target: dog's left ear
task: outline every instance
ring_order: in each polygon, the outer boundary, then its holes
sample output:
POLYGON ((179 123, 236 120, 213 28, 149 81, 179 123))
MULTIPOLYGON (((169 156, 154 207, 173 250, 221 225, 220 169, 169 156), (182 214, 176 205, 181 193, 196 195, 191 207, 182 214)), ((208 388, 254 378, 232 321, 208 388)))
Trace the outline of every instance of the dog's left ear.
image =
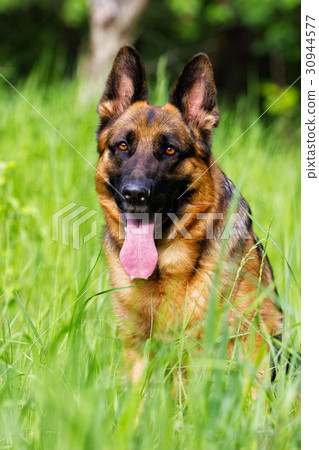
POLYGON ((147 100, 147 86, 144 66, 140 56, 133 47, 126 45, 120 49, 114 61, 112 69, 106 83, 106 87, 98 106, 98 112, 102 123, 106 123, 111 119, 118 117, 122 113, 132 104, 137 101, 147 100))
POLYGON ((217 126, 219 122, 219 114, 216 99, 216 89, 214 81, 212 66, 206 54, 201 53, 196 55, 185 65, 180 73, 176 82, 169 96, 169 102, 175 105, 182 113, 187 122, 192 128, 196 128, 200 131, 202 138, 209 139, 213 128, 217 126))

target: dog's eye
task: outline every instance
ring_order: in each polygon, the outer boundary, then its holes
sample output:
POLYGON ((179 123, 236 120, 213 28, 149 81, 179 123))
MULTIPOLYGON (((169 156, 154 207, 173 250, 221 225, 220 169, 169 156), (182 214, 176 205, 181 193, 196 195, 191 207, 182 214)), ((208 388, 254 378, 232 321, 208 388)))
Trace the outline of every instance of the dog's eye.
POLYGON ((126 151, 128 149, 128 145, 123 141, 118 144, 118 149, 122 151, 126 151))
POLYGON ((170 156, 174 155, 176 153, 176 149, 174 147, 170 146, 169 146, 165 149, 165 153, 170 156))

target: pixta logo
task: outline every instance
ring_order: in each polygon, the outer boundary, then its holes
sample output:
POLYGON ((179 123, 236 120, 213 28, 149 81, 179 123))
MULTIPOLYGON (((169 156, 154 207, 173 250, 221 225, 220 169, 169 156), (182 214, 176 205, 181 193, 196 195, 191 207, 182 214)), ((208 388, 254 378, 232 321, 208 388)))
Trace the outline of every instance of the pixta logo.
POLYGON ((70 203, 52 215, 52 240, 58 242, 62 242, 63 245, 70 246, 75 249, 79 249, 81 243, 85 243, 96 236, 97 236, 97 217, 98 211, 94 210, 90 210, 86 207, 73 202, 70 203), (84 224, 88 223, 90 224, 90 230, 88 233, 84 224), (81 231, 85 228, 85 232, 81 231))

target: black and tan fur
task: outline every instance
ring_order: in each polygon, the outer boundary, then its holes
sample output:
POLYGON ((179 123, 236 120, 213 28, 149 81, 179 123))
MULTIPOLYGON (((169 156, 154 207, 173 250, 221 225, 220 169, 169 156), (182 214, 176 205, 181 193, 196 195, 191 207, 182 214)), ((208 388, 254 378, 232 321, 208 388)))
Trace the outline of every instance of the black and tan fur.
MULTIPOLYGON (((151 331, 159 340, 163 337, 168 327, 178 325, 183 319, 187 291, 187 317, 191 316, 188 326, 191 330, 206 312, 216 269, 220 263, 221 239, 230 203, 236 192, 234 185, 215 162, 211 150, 211 132, 218 125, 219 117, 212 67, 206 54, 198 54, 183 68, 169 97, 168 103, 162 107, 150 106, 147 101, 147 89, 144 68, 140 57, 132 47, 126 46, 119 51, 98 107, 100 122, 98 133, 98 145, 99 157, 96 174, 96 187, 107 225, 104 241, 104 247, 110 268, 111 281, 114 288, 139 284, 136 288, 114 291, 114 306, 127 356, 129 371, 133 380, 139 378, 143 365, 143 346, 151 331), (186 239, 169 220, 163 220, 163 238, 156 241, 158 262, 155 270, 150 278, 140 283, 130 280, 121 266, 119 255, 123 242, 123 223, 119 211, 161 213, 174 212, 193 239, 186 239), (132 180, 147 184, 152 194, 147 205, 129 205, 121 195, 122 184, 132 180), (203 220, 196 220, 197 213, 223 213, 223 219, 212 221, 210 214, 203 220), (176 153, 172 158, 163 153, 168 145, 176 148, 176 153), (128 150, 124 153, 117 148, 121 141, 127 142, 128 150), (207 229, 213 228, 213 239, 206 239, 207 229), (175 230, 175 239, 167 238, 175 230)), ((256 315, 255 303, 262 255, 261 245, 255 246, 257 239, 252 230, 251 220, 245 211, 251 212, 243 197, 239 195, 236 220, 227 245, 227 250, 222 269, 219 298, 221 305, 231 292, 232 285, 236 282, 229 301, 235 308, 230 310, 230 324, 236 326, 242 314, 248 320, 241 320, 241 329, 247 330, 256 315), (236 280, 236 271, 241 260, 250 250, 250 255, 236 280)), ((271 266, 265 257, 261 283, 263 288, 269 287, 269 295, 262 299, 259 311, 259 331, 265 327, 270 336, 280 334, 283 314, 274 306, 275 290, 271 266)), ((263 342, 261 334, 256 332, 253 359, 263 342)), ((194 330, 195 339, 202 339, 204 320, 194 330)))

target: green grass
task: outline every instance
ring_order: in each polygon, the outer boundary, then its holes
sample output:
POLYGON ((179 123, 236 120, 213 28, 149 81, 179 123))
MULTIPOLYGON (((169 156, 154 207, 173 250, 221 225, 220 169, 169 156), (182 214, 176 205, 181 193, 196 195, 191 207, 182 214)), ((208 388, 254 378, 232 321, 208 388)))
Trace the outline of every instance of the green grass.
MULTIPOLYGON (((279 364, 279 373, 275 383, 256 384, 254 369, 248 359, 229 359, 226 355, 227 328, 218 335, 215 321, 224 322, 227 310, 220 315, 211 307, 208 322, 208 333, 201 356, 191 360, 188 384, 180 382, 175 393, 167 373, 177 361, 177 372, 182 376, 182 350, 193 341, 181 333, 176 341, 157 346, 155 359, 147 367, 141 385, 134 389, 126 382, 122 349, 112 311, 111 292, 93 296, 110 288, 106 275, 107 263, 100 252, 104 221, 98 205, 94 185, 94 169, 20 97, 0 79, 1 108, 0 125, 0 272, 0 448, 87 449, 117 448, 244 449, 292 449, 300 447, 300 376, 294 368, 286 375, 283 364, 279 364), (72 202, 97 210, 98 214, 81 227, 81 238, 90 230, 95 217, 98 221, 98 235, 86 243, 82 241, 79 250, 52 240, 52 214, 72 202), (256 400, 251 400, 250 385, 255 384, 260 392, 256 400)), ((265 238, 265 231, 272 220, 268 250, 285 316, 282 350, 298 352, 300 347, 300 295, 297 283, 300 279, 300 210, 299 129, 294 122, 288 122, 278 117, 263 117, 219 159, 221 167, 242 191, 263 231, 255 224, 254 228, 259 238, 265 238)), ((96 105, 99 93, 86 91, 78 82, 52 82, 52 86, 39 88, 38 77, 33 75, 19 88, 25 96, 72 144, 95 167, 97 157, 94 131, 97 125, 96 105)), ((221 122, 214 135, 213 148, 216 157, 222 154, 259 115, 251 98, 242 98, 229 105, 221 105, 221 122)), ((146 364, 152 343, 148 341, 144 351, 146 364)))

